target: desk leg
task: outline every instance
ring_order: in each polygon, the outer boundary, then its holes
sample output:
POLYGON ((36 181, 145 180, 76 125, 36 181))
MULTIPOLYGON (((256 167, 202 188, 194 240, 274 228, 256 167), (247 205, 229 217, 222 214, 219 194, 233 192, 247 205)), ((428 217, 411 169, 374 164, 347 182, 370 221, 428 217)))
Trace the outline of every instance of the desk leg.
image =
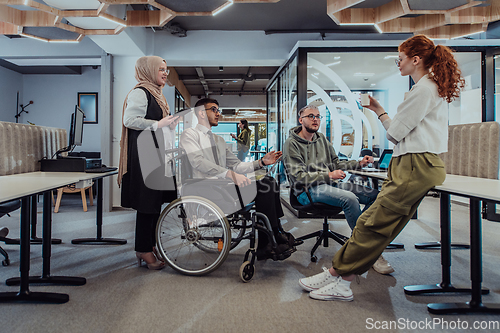
POLYGON ((127 240, 123 239, 103 238, 102 235, 102 216, 103 198, 102 191, 103 183, 103 179, 99 178, 96 185, 97 187, 97 215, 96 219, 97 229, 97 238, 84 238, 76 239, 72 240, 72 244, 84 244, 82 243, 91 244, 100 244, 105 243, 119 245, 127 244, 127 240))
POLYGON ((21 227, 20 234, 21 238, 20 249, 20 290, 18 293, 14 292, 6 292, 0 293, 0 302, 9 302, 13 301, 32 302, 55 303, 65 303, 69 300, 69 296, 66 294, 39 292, 29 292, 29 285, 30 253, 30 197, 25 197, 21 199, 22 204, 21 207, 21 227))
MULTIPOLYGON (((472 289, 466 288, 455 288, 451 283, 451 228, 450 195, 446 193, 441 193, 440 202, 440 213, 441 245, 442 282, 440 284, 428 285, 412 285, 403 287, 406 295, 415 295, 429 293, 447 293, 468 292, 472 289)), ((487 294, 489 290, 484 290, 483 293, 487 294)))
MULTIPOLYGON (((83 285, 86 283, 86 279, 81 277, 53 276, 50 275, 51 240, 52 212, 51 200, 52 200, 50 191, 48 191, 43 193, 43 241, 42 246, 43 268, 42 276, 33 276, 29 277, 29 283, 44 284, 74 285, 83 285)), ((17 285, 21 282, 19 278, 11 278, 6 281, 6 285, 17 285)))
POLYGON ((500 304, 486 304, 482 303, 482 290, 481 286, 482 278, 482 240, 481 236, 482 230, 480 211, 480 200, 471 198, 470 201, 470 240, 471 246, 470 257, 471 275, 472 293, 470 302, 460 303, 434 303, 428 304, 428 312, 435 314, 464 313, 474 313, 478 312, 489 313, 500 313, 500 304))
MULTIPOLYGON (((31 198, 31 203, 30 207, 31 211, 31 238, 30 240, 31 244, 42 244, 42 238, 38 238, 36 234, 37 234, 37 195, 32 195, 31 198)), ((20 244, 20 239, 6 239, 5 243, 8 244, 20 244)), ((52 239, 52 244, 61 244, 63 240, 59 239, 52 239)))
MULTIPOLYGON (((424 249, 422 250, 431 249, 440 249, 441 247, 441 243, 442 242, 438 241, 437 242, 433 242, 417 243, 413 246, 417 249, 424 249)), ((468 249, 471 247, 467 244, 464 244, 457 243, 449 245, 453 248, 462 249, 468 249)), ((441 193, 441 196, 447 196, 448 198, 449 201, 449 194, 441 193)), ((450 230, 450 236, 451 234, 451 228, 450 230)), ((450 243, 451 241, 451 235, 450 237, 450 243)))

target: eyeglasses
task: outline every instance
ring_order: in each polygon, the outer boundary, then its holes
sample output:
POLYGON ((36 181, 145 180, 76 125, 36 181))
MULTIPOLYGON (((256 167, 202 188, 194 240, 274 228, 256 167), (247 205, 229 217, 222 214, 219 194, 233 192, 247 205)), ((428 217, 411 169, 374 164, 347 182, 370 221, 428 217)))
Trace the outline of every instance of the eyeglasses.
POLYGON ((168 69, 160 68, 159 71, 167 74, 168 76, 170 71, 169 69, 168 69))
POLYGON ((309 115, 301 117, 302 118, 309 118, 311 120, 317 119, 320 120, 324 117, 320 115, 316 115, 310 114, 309 115))
POLYGON ((213 106, 210 108, 204 110, 210 110, 215 113, 217 114, 221 114, 221 110, 215 106, 213 106))
POLYGON ((402 59, 395 59, 395 63, 399 68, 401 61, 402 63, 402 59))

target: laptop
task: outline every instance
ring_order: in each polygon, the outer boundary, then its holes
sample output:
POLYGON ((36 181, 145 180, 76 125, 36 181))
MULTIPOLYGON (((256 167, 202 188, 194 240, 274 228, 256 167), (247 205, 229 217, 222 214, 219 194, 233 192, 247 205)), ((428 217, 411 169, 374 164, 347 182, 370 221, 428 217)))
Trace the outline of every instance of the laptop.
POLYGON ((379 160, 375 163, 375 167, 381 170, 387 170, 391 159, 393 154, 393 150, 391 149, 384 149, 381 156, 380 156, 379 160))

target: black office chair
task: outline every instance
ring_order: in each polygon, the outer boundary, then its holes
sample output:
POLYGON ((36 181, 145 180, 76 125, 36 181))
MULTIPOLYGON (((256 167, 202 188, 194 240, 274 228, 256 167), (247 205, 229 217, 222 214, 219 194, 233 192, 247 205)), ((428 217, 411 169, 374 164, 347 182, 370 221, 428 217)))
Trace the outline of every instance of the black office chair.
POLYGON ((313 254, 323 241, 323 247, 329 247, 328 240, 330 237, 342 246, 349 237, 330 230, 328 220, 330 218, 338 218, 340 213, 342 212, 342 208, 322 203, 313 202, 307 186, 304 189, 308 197, 310 204, 304 205, 300 204, 293 192, 294 187, 294 183, 292 182, 286 167, 285 163, 282 163, 286 175, 290 185, 289 201, 291 206, 298 211, 317 216, 323 217, 323 222, 322 229, 318 231, 296 238, 296 240, 304 240, 317 237, 317 240, 311 251, 311 261, 316 263, 317 257, 313 254))
POLYGON ((322 216, 323 220, 322 230, 321 230, 296 238, 296 240, 304 240, 316 237, 317 240, 311 251, 311 261, 316 263, 317 257, 313 254, 322 242, 324 247, 329 247, 328 240, 330 238, 342 245, 350 238, 336 232, 330 230, 328 220, 330 218, 336 218, 342 212, 342 208, 329 205, 322 203, 313 203, 307 188, 306 192, 311 203, 306 205, 303 205, 299 203, 296 197, 293 193, 293 188, 291 185, 290 190, 290 205, 295 209, 302 212, 322 216))
MULTIPOLYGON (((5 215, 11 216, 8 214, 20 208, 21 204, 21 200, 14 200, 3 203, 0 204, 0 218, 5 215)), ((0 249, 0 254, 2 254, 5 258, 2 262, 2 266, 6 266, 10 264, 10 260, 8 256, 8 254, 1 246, 0 249)), ((12 240, 6 237, 6 235, 4 236, 0 236, 0 241, 12 241, 12 240)))

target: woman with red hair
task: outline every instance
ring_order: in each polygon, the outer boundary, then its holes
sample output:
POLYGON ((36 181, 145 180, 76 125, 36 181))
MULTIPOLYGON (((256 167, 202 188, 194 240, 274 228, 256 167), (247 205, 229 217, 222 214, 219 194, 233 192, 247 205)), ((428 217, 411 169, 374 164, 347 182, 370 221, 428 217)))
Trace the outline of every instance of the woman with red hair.
POLYGON ((377 100, 370 96, 370 104, 367 108, 371 109, 382 123, 387 132, 387 138, 395 144, 393 156, 388 169, 388 175, 376 200, 358 219, 351 237, 335 255, 330 269, 325 268, 323 272, 307 278, 300 279, 299 283, 304 290, 308 291, 311 298, 323 300, 337 300, 350 301, 354 298, 349 285, 355 276, 362 274, 370 268, 384 250, 406 225, 428 191, 435 186, 442 184, 446 176, 444 165, 438 154, 448 151, 448 109, 447 104, 457 98, 465 83, 451 50, 447 46, 436 45, 424 35, 415 35, 399 45, 399 59, 395 59, 402 76, 410 76, 416 84, 405 95, 405 99, 398 107, 397 113, 392 120, 377 100))

